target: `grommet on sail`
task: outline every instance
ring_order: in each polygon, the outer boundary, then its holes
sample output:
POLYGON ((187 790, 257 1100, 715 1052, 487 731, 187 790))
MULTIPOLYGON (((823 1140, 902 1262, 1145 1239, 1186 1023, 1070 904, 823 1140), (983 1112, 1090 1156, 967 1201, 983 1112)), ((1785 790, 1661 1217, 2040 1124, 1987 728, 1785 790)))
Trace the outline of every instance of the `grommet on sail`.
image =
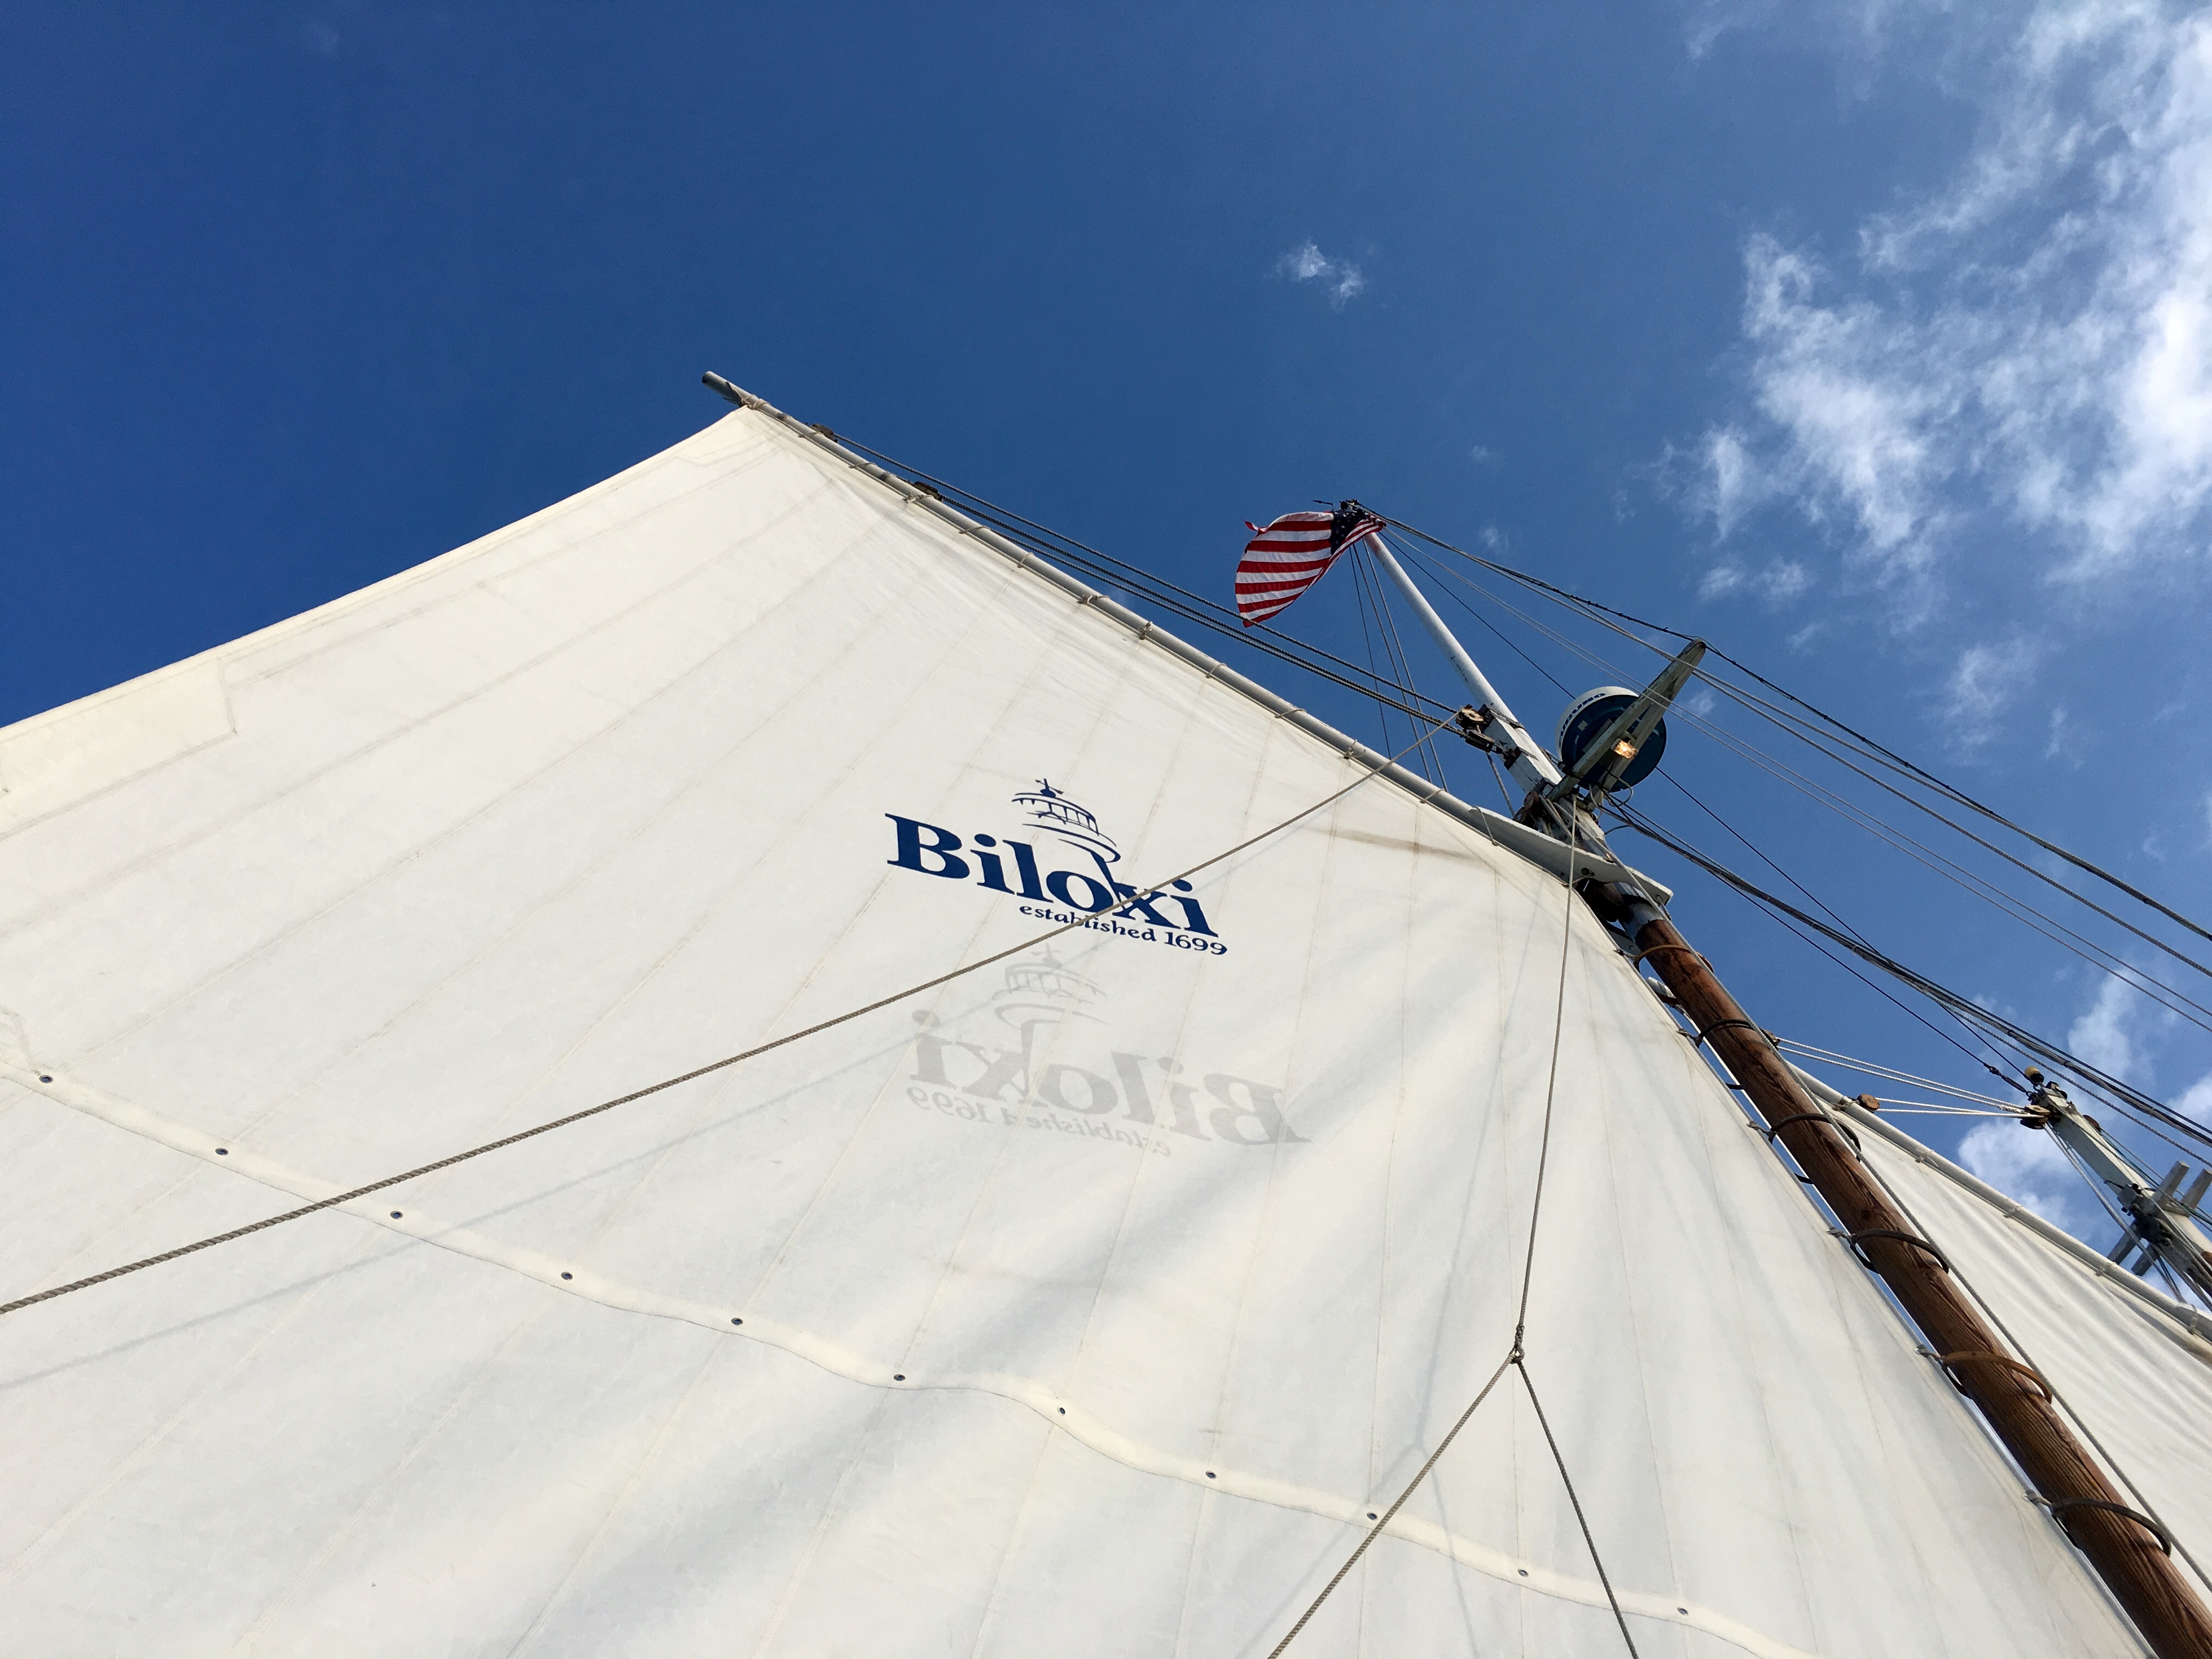
MULTIPOLYGON (((1674 926, 1668 891, 1607 845, 1596 823, 1698 660, 1686 647, 1645 687, 1606 687, 1565 757, 1550 753, 1461 651, 1467 717, 1425 703, 1424 737, 1466 737, 1519 785, 1522 805, 1490 811, 1313 716, 911 478, 722 381, 740 410, 608 482, 399 576, 0 735, 0 1210, 11 1226, 0 1296, 0 1649, 11 1653, 981 1654, 1663 1654, 1836 1659, 2135 1652, 2156 1616, 2107 1586, 2106 1556, 2135 1551, 2185 1630, 2212 1523, 2212 1322, 2041 1223, 1790 1063, 1674 926), (1991 1437, 2002 1389, 2088 1447, 2077 1491, 1991 1437), (1971 1285, 1983 1333, 1907 1324, 1936 1280, 1971 1285)), ((1403 594, 1381 514, 1284 517, 1224 629, 1275 615, 1352 545, 1403 594)), ((2185 1183, 2143 1202, 2182 1238, 2185 1183)))

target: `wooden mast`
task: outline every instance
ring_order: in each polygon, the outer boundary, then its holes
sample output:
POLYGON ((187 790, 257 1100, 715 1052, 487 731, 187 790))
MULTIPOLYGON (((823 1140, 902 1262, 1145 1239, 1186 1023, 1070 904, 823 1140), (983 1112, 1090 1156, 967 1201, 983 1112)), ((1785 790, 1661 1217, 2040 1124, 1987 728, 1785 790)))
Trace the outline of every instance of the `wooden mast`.
MULTIPOLYGON (((1763 1117, 1770 1139, 1784 1146, 1838 1220, 1853 1250, 1884 1282, 1964 1394, 1972 1400, 2069 1539, 2088 1560, 2160 1659, 2212 1659, 2212 1612, 2171 1561, 2166 1540, 2152 1522, 2128 1504, 2058 1413, 2043 1379, 2004 1346, 1957 1283, 1939 1249, 1917 1231, 1867 1170, 1839 1121, 1807 1095, 1776 1048, 1655 902, 1629 885, 1589 881, 1580 889, 1599 917, 1630 938, 1763 1117)), ((1591 808, 1618 783, 1706 648, 1692 640, 1645 692, 1577 754, 1552 759, 1540 751, 1376 534, 1367 538, 1379 563, 1407 597, 1478 700, 1459 717, 1467 740, 1499 753, 1529 793, 1518 817, 1532 828, 1604 848, 1591 808)))
POLYGON ((2212 1613, 2171 1560, 2155 1529, 2127 1504, 2059 1414, 2038 1376, 2005 1346, 1951 1275, 1940 1251, 1918 1236, 1860 1160, 1837 1121, 1806 1094, 1774 1046, 1661 910, 1632 890, 1618 884, 1590 884, 1582 890, 1598 915, 1629 937, 1765 1120, 1770 1137, 1784 1146, 1840 1222, 1862 1259, 1882 1279, 1906 1313, 2160 1659, 2212 1659, 2212 1613))

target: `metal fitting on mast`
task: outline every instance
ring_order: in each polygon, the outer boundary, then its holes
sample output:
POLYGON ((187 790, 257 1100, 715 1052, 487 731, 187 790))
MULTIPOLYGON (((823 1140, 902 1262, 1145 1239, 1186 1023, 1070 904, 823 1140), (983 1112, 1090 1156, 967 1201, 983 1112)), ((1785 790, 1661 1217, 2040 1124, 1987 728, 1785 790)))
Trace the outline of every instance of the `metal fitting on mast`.
POLYGON ((2177 1163, 2162 1182, 2154 1182, 2106 1133, 2095 1119, 2082 1112, 2060 1087, 2033 1066, 2023 1073, 2033 1089, 2022 1127, 2050 1132, 2097 1179, 2108 1187, 2128 1221, 2109 1258, 2138 1272, 2157 1261, 2202 1295, 2212 1299, 2212 1243, 2198 1224, 2199 1206, 2212 1182, 2212 1170, 2200 1171, 2185 1193, 2181 1184, 2189 1174, 2186 1163, 2177 1163))

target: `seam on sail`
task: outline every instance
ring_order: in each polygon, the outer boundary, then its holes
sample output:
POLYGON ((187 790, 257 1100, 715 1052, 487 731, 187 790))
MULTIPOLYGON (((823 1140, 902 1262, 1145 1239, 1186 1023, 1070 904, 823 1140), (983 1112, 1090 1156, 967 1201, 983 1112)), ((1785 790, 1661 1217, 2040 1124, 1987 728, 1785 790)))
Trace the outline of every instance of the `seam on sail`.
MULTIPOLYGON (((733 639, 707 652, 636 704, 593 728, 543 764, 420 841, 394 850, 382 863, 329 895, 313 910, 294 915, 249 943, 163 1001, 100 1035, 88 1054, 106 1050, 202 996, 224 978, 360 899, 392 873, 474 830, 491 814, 508 808, 549 777, 706 672, 737 647, 733 639)), ((56 900, 27 925, 44 925, 62 915, 64 905, 78 903, 127 876, 158 870, 161 861, 284 800, 341 776, 344 768, 416 736, 438 720, 455 715, 479 697, 511 688, 526 673, 547 664, 598 630, 586 630, 349 753, 338 762, 254 800, 249 808, 105 876, 99 884, 56 900)), ((709 567, 702 566, 630 608, 633 611, 673 592, 709 567)), ((750 732, 727 752, 734 752, 751 738, 750 732)))
MULTIPOLYGON (((848 1381, 896 1394, 892 1370, 807 1330, 750 1316, 737 1328, 725 1309, 623 1283, 530 1248, 507 1244, 466 1229, 444 1225, 412 1207, 396 1223, 364 1198, 338 1212, 538 1280, 547 1287, 614 1309, 692 1323, 725 1337, 744 1338, 778 1348, 848 1381)), ((1267 1477, 1167 1453, 1129 1437, 1036 1379, 1006 1373, 969 1371, 905 1385, 915 1391, 955 1389, 994 1395, 1029 1411, 1091 1450, 1139 1472, 1178 1480, 1196 1488, 1359 1527, 1366 1500, 1344 1498, 1267 1477)), ((60 1080, 46 1085, 9 1062, 0 1060, 0 1075, 51 1101, 260 1184, 312 1200, 344 1188, 237 1147, 216 1161, 216 1138, 91 1087, 60 1080)), ((1610 1605, 1601 1585, 1530 1563, 1525 1569, 1506 1553, 1425 1521, 1400 1516, 1388 1535, 1434 1552, 1510 1587, 1603 1610, 1610 1605)), ((1724 1614, 1672 1596, 1626 1589, 1618 1594, 1622 1609, 1642 1617, 1697 1629, 1760 1659, 1821 1659, 1724 1614)))

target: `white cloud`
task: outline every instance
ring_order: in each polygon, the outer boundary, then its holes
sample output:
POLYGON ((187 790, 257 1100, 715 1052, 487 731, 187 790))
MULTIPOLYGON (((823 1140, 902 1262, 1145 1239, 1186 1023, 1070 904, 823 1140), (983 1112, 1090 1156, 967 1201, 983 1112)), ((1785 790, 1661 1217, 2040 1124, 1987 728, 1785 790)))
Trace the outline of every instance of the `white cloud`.
POLYGON ((2100 986, 2090 1007, 2069 1026, 2066 1046, 2073 1054, 2115 1077, 2131 1081, 2142 1058, 2136 1026, 2144 1000, 2118 978, 2107 976, 2100 986))
POLYGON ((1367 283, 1358 265, 1348 259, 1334 258, 1324 254, 1310 239, 1283 255, 1275 266, 1276 273, 1297 282, 1317 282, 1328 295, 1332 309, 1341 309, 1346 302, 1364 291, 1367 283))
POLYGON ((1756 597, 1772 604, 1781 604, 1802 593, 1811 584, 1811 576, 1800 562, 1778 559, 1754 571, 1741 564, 1725 562, 1712 568, 1700 583, 1698 597, 1707 600, 1741 594, 1756 597))
POLYGON ((1979 1178, 2008 1194, 2044 1218, 2079 1235, 2095 1224, 2100 1216, 2082 1180, 2047 1132, 2029 1130, 2014 1122, 1990 1122, 1976 1125, 1960 1140, 1958 1162, 1979 1178))
MULTIPOLYGON (((1970 157, 1946 189, 1863 225, 1852 258, 1838 268, 1765 234, 1747 241, 1742 332, 1748 350, 1747 410, 1705 434, 1701 484, 1691 498, 1726 538, 1749 507, 1778 495, 1846 544, 1860 566, 1917 614, 1961 523, 2005 522, 2041 534, 2051 575, 2081 580, 2201 556, 2212 511, 2212 10, 2181 11, 2153 0, 2048 0, 2014 27, 1993 70, 1972 77, 1984 118, 1970 157)), ((1909 8, 1881 3, 1845 9, 1867 41, 1877 41, 1909 8)), ((2004 19, 1960 19, 1960 34, 2004 19)))
POLYGON ((2077 769, 2084 763, 2091 747, 2088 734, 2063 703, 2051 708, 2048 719, 2047 739, 2043 756, 2045 760, 2063 760, 2077 769))
POLYGON ((1469 458, 1477 464, 1486 465, 1494 464, 1498 459, 1496 452, 1489 447, 1476 443, 1470 448, 1469 458))
POLYGON ((1987 744, 1996 733, 2001 721, 2028 681, 2029 667, 2027 653, 2018 647, 1981 644, 1967 647, 1959 656, 1945 689, 1940 712, 1948 739, 1960 749, 1972 750, 1987 744))
POLYGON ((2212 1115, 2212 1073, 2208 1073, 2189 1087, 2172 1103, 2177 1111, 2201 1121, 2209 1115, 2212 1115))

